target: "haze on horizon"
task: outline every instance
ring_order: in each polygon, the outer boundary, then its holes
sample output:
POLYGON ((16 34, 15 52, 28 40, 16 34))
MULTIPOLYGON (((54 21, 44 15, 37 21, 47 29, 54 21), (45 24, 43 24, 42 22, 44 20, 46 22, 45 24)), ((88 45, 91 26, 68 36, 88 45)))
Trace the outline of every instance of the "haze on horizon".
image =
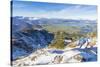
POLYGON ((83 19, 96 20, 97 18, 97 6, 95 5, 87 5, 73 4, 68 4, 54 3, 37 2, 27 1, 18 1, 14 0, 12 6, 12 16, 18 16, 31 17, 46 18, 55 18, 70 19, 83 19))

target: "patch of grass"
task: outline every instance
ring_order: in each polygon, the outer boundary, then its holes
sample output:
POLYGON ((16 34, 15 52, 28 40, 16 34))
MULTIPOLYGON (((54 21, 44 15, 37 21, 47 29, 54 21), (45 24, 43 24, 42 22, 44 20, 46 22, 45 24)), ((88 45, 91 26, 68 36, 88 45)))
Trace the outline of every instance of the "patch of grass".
MULTIPOLYGON (((53 48, 64 49, 66 45, 64 45, 64 41, 65 37, 72 38, 73 42, 77 40, 79 38, 79 34, 77 33, 70 34, 65 32, 66 31, 58 31, 54 33, 55 35, 55 39, 54 37, 53 43, 50 44, 50 47, 53 48)), ((75 44, 73 43, 70 44, 71 47, 75 47, 75 44)), ((80 34, 80 36, 81 36, 81 35, 80 34)))
POLYGON ((76 41, 80 39, 80 37, 92 37, 96 36, 96 32, 93 32, 85 34, 81 34, 77 32, 78 33, 71 33, 71 34, 67 32, 63 31, 58 31, 54 33, 55 35, 55 39, 54 37, 53 43, 50 44, 50 46, 51 48, 64 49, 66 45, 64 45, 64 39, 65 37, 72 38, 72 40, 73 42, 69 44, 68 43, 68 47, 75 48, 73 47, 77 47, 76 46, 75 40, 76 41), (90 36, 88 36, 88 35, 89 35, 90 36))

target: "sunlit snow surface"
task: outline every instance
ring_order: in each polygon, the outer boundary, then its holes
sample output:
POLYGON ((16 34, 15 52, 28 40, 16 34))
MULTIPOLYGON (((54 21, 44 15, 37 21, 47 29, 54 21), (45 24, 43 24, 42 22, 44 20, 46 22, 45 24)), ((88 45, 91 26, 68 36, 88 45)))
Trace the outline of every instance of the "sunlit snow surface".
POLYGON ((19 59, 15 61, 13 61, 13 66, 24 66, 39 65, 51 64, 66 63, 70 63, 68 62, 74 63, 72 62, 76 63, 74 62, 80 62, 93 61, 97 61, 97 48, 95 47, 91 48, 82 49, 76 48, 72 49, 70 48, 62 50, 52 49, 50 49, 46 48, 38 50, 35 52, 24 58, 19 59))

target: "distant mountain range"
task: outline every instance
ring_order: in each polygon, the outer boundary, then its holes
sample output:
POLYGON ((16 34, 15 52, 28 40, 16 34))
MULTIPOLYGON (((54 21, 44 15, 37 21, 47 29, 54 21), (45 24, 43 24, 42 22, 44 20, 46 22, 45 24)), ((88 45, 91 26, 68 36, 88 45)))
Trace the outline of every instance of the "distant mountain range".
POLYGON ((22 20, 20 22, 24 21, 25 22, 31 24, 56 24, 63 23, 67 23, 71 22, 72 24, 72 22, 77 23, 96 23, 96 20, 88 20, 74 19, 65 19, 51 18, 42 18, 28 17, 17 16, 15 17, 10 17, 14 20, 11 21, 14 21, 14 24, 17 24, 19 23, 16 21, 22 20), (16 23, 16 22, 17 22, 17 23, 16 23))
POLYGON ((28 17, 17 16, 15 17, 11 17, 12 21, 12 31, 16 31, 21 30, 27 28, 32 28, 34 26, 36 28, 42 28, 42 25, 52 25, 63 24, 67 26, 76 26, 81 27, 84 28, 82 27, 89 25, 87 26, 96 27, 97 25, 97 21, 95 20, 77 20, 73 19, 75 20, 71 19, 59 19, 53 18, 55 19, 50 18, 52 19, 48 18, 50 19, 46 18, 42 18, 28 17))

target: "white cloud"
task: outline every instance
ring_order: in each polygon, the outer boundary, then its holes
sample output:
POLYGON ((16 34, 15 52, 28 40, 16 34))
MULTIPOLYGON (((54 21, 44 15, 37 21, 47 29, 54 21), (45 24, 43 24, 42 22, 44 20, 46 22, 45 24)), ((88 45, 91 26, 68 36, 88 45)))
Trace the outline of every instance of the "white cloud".
POLYGON ((93 19, 91 20, 96 19, 97 19, 97 12, 95 11, 97 11, 95 7, 95 10, 93 6, 86 6, 80 5, 76 5, 74 6, 70 6, 57 11, 57 10, 52 11, 54 10, 50 11, 43 9, 45 10, 35 10, 35 9, 32 11, 23 11, 25 12, 20 11, 20 12, 21 13, 17 12, 13 14, 18 15, 21 16, 19 15, 24 16, 29 16, 36 17, 49 18, 58 18, 71 19, 93 19))
POLYGON ((71 19, 97 19, 97 16, 95 12, 96 10, 91 11, 93 10, 88 10, 87 12, 88 7, 86 8, 84 8, 80 6, 73 6, 75 7, 71 6, 73 7, 63 9, 58 11, 44 11, 43 13, 36 15, 38 14, 34 14, 35 17, 42 17, 46 18, 44 17, 49 18, 58 18, 71 19))

